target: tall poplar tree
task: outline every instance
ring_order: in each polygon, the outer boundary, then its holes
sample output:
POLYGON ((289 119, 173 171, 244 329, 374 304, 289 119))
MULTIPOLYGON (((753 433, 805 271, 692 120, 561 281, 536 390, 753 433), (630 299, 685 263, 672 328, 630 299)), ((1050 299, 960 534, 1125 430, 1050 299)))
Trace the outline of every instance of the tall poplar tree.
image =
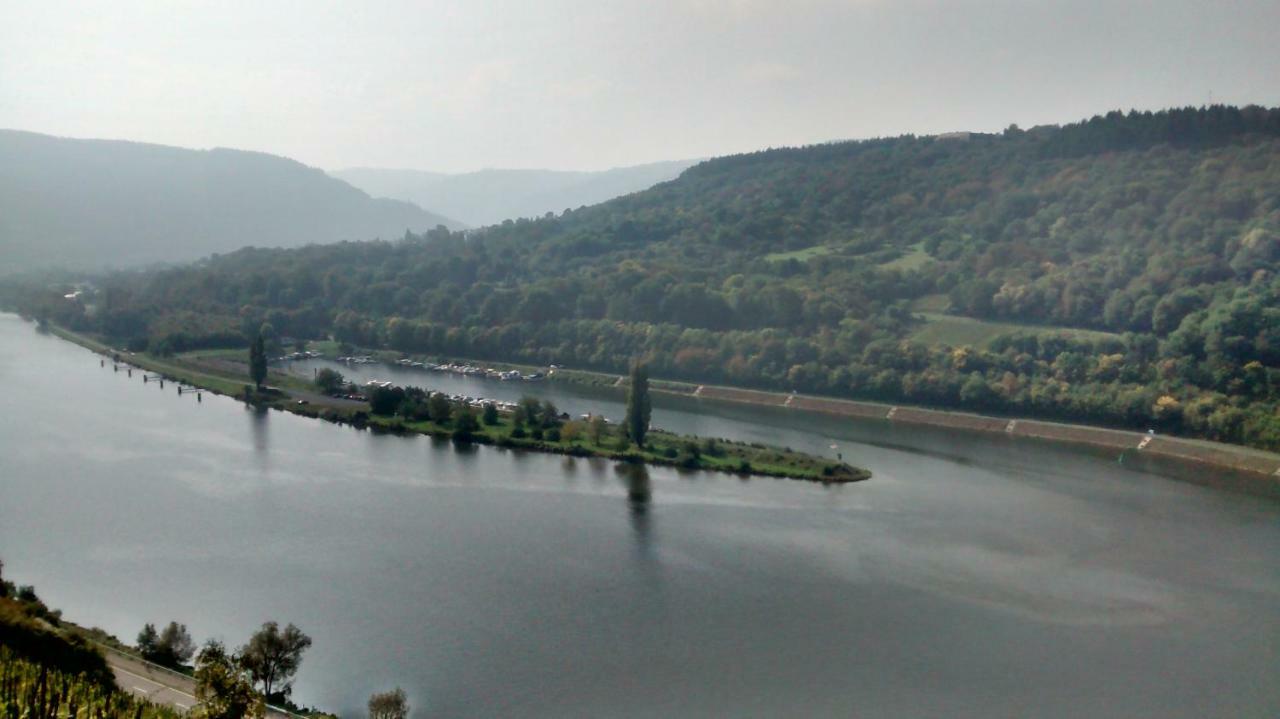
POLYGON ((263 335, 259 333, 251 344, 249 360, 249 371, 251 379, 253 380, 257 389, 261 391, 261 386, 267 375, 267 360, 263 335))
POLYGON ((627 398, 626 421, 626 428, 628 436, 639 447, 643 448, 651 417, 651 403, 649 393, 649 383, 647 366, 637 361, 633 362, 630 373, 630 385, 627 398))

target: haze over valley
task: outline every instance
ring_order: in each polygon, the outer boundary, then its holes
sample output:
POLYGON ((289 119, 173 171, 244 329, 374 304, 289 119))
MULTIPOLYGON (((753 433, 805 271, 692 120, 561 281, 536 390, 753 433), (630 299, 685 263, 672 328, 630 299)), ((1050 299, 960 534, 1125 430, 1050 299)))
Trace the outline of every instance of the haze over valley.
POLYGON ((313 3, 0 1, 0 188, 0 719, 427 719, 455 717, 1269 718, 1280 711, 1280 60, 1276 1, 915 0, 422 2, 418 0, 313 3))
POLYGON ((193 150, 127 141, 70 139, 9 130, 0 132, 0 273, 52 267, 95 269, 189 260, 250 246, 285 247, 316 243, 400 237, 407 229, 421 233, 442 224, 458 229, 462 224, 403 201, 375 198, 319 170, 280 156, 231 149, 193 150))
POLYGON ((468 173, 450 174, 404 169, 354 168, 332 171, 331 174, 374 195, 410 201, 475 226, 496 224, 508 219, 529 218, 600 203, 615 197, 646 189, 656 184, 673 179, 697 161, 686 160, 662 162, 593 172, 531 169, 486 169, 468 173))

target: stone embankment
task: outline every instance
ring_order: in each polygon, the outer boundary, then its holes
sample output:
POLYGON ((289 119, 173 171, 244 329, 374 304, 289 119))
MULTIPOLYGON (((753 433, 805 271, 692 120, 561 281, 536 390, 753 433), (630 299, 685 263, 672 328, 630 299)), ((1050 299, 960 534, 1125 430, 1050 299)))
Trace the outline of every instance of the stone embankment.
MULTIPOLYGON (((1271 489, 1280 492, 1280 455, 1231 445, 1130 431, 1034 420, 1005 418, 876 403, 702 385, 690 392, 671 392, 700 399, 786 408, 864 420, 875 420, 906 425, 920 425, 1087 446, 1099 449, 1116 451, 1123 462, 1125 458, 1166 460, 1181 463, 1191 463, 1205 469, 1238 473, 1254 480, 1264 480, 1271 489)), ((654 391, 666 391, 655 384, 654 391)))

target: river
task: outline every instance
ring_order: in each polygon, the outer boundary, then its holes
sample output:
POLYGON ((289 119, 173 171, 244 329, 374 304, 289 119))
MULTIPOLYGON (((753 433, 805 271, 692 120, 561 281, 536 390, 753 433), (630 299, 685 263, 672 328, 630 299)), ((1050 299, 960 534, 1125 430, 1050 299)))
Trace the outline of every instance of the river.
MULTIPOLYGON (((463 450, 430 438, 381 435, 276 412, 256 412, 228 398, 186 396, 99 365, 97 355, 0 314, 0 550, 7 578, 30 584, 70 618, 131 639, 145 622, 184 621, 196 637, 240 643, 265 619, 294 622, 315 639, 297 678, 295 700, 358 717, 370 692, 403 686, 418 716, 800 716, 1275 717, 1280 708, 1280 503, 1142 473, 1106 457, 993 438, 888 428, 750 407, 719 407, 663 397, 655 406, 654 423, 673 430, 776 443, 843 457, 874 472, 872 480, 843 487, 652 468, 635 475, 606 462, 481 447, 463 450)), ((616 394, 555 385, 492 382, 469 394, 546 392, 566 411, 619 414, 616 394)), ((428 387, 471 380, 425 375, 428 387)))

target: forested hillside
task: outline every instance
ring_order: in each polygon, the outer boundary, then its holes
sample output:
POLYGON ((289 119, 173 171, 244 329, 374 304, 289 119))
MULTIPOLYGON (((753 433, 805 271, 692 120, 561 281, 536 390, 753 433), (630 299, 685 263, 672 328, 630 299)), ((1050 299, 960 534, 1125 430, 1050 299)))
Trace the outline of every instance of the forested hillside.
POLYGON ((1280 449, 1280 109, 1214 107, 1153 113, 1114 113, 1069 126, 1006 130, 1003 134, 896 138, 767 151, 707 161, 650 190, 559 216, 508 223, 464 234, 438 231, 400 241, 237 252, 181 270, 104 278, 87 306, 21 294, 26 309, 166 352, 204 344, 241 342, 265 321, 280 333, 307 337, 331 334, 353 343, 416 352, 540 362, 621 371, 634 356, 650 361, 656 376, 1158 429, 1280 449))
POLYGON ((407 228, 421 232, 452 221, 405 202, 373 198, 343 182, 285 157, 226 149, 204 151, 120 141, 71 139, 0 129, 0 274, 33 267, 103 268, 192 259, 249 246, 286 247, 316 242, 401 237, 407 228))

